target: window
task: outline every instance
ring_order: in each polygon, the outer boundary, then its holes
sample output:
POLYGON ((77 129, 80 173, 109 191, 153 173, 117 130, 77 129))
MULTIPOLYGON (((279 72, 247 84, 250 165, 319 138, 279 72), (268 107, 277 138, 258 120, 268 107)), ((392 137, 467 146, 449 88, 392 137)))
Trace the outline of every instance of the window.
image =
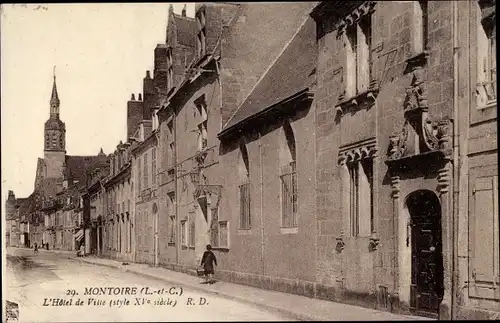
POLYGON ((189 247, 194 247, 195 245, 196 238, 195 234, 196 234, 195 228, 196 228, 195 224, 195 220, 194 213, 190 215, 189 220, 189 247))
POLYGON ((243 230, 247 230, 251 228, 250 198, 249 166, 249 162, 248 153, 245 145, 242 143, 240 146, 239 174, 240 183, 239 187, 240 207, 240 218, 239 229, 243 230))
POLYGON ((167 125, 169 132, 169 136, 173 136, 173 120, 170 120, 167 124, 167 125))
POLYGON ((210 242, 213 247, 218 247, 219 245, 219 229, 218 212, 218 208, 214 208, 213 210, 212 208, 212 218, 210 230, 211 235, 210 238, 210 242))
POLYGON ((219 221, 219 243, 218 247, 223 248, 229 248, 229 226, 228 221, 219 221))
POLYGON ((130 222, 130 218, 128 215, 127 217, 129 221, 129 242, 128 240, 129 246, 129 252, 133 251, 132 250, 132 239, 133 225, 131 221, 130 222))
POLYGON ((176 234, 175 233, 175 215, 171 215, 169 216, 170 222, 170 227, 169 240, 169 244, 175 244, 175 238, 176 234))
POLYGON ((196 16, 197 20, 198 33, 197 36, 197 47, 198 57, 204 56, 206 53, 206 29, 205 25, 206 21, 205 16, 205 10, 201 9, 196 16))
POLYGON ((477 27, 478 31, 477 40, 477 76, 478 82, 477 86, 478 106, 481 108, 491 106, 491 102, 496 104, 496 97, 497 93, 496 84, 496 32, 495 5, 493 1, 480 1, 477 13, 477 27))
POLYGON ((199 137, 199 149, 202 150, 206 148, 208 144, 207 139, 207 121, 204 121, 198 125, 199 137))
POLYGON ((138 193, 142 192, 141 191, 142 178, 141 167, 141 158, 137 158, 138 180, 138 193))
POLYGON ((413 41, 412 39, 413 53, 415 55, 421 53, 427 48, 428 38, 428 0, 420 0, 414 1, 413 22, 413 41))
POLYGON ((356 23, 350 26, 346 30, 346 96, 351 97, 368 90, 371 76, 370 74, 371 54, 371 15, 365 15, 356 23))
POLYGON ((282 222, 281 226, 284 228, 292 228, 297 227, 297 185, 296 162, 296 155, 295 140, 292 129, 289 123, 287 122, 283 125, 283 130, 285 135, 286 143, 282 148, 280 153, 281 165, 281 186, 282 218, 282 222))
POLYGON ((363 159, 363 160, 350 163, 347 165, 349 173, 349 209, 351 229, 351 236, 358 237, 356 236, 369 237, 373 229, 373 161, 370 159, 363 159))
POLYGON ((168 204, 169 202, 168 209, 169 215, 175 215, 175 205, 176 201, 175 200, 175 192, 169 192, 167 193, 168 199, 168 204))
POLYGON ((167 171, 167 181, 169 182, 174 180, 175 178, 175 170, 172 168, 167 171))
POLYGON ((152 148, 152 181, 152 185, 155 185, 156 183, 156 147, 152 148))
POLYGON ((174 142, 171 142, 169 145, 170 154, 169 155, 169 161, 170 161, 169 165, 173 165, 174 163, 174 152, 175 146, 174 142))
POLYGON ((187 246, 186 236, 186 232, 187 228, 186 227, 186 220, 182 220, 181 223, 181 245, 183 246, 187 246))
POLYGON ((143 164, 144 170, 143 168, 144 176, 144 189, 146 189, 149 187, 148 176, 148 165, 147 158, 148 154, 146 151, 143 156, 143 164))
POLYGON ((167 89, 169 90, 174 86, 173 81, 173 65, 172 50, 170 47, 167 51, 167 70, 168 68, 167 77, 167 89))
POLYGON ((198 125, 199 139, 199 144, 198 146, 200 150, 202 150, 206 148, 208 144, 207 139, 207 130, 208 112, 207 107, 204 96, 203 96, 198 99, 197 98, 196 107, 200 116, 200 121, 198 125))

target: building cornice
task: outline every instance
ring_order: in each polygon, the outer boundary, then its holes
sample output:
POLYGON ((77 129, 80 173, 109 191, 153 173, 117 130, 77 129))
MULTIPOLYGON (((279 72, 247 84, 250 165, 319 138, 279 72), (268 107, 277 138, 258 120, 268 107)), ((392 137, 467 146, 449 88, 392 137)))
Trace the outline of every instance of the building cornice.
POLYGON ((131 172, 131 163, 127 161, 127 164, 115 175, 104 182, 104 187, 108 188, 113 185, 125 179, 126 179, 130 178, 131 172))
POLYGON ((315 94, 308 89, 310 88, 305 88, 305 89, 279 102, 274 104, 255 114, 220 132, 217 136, 220 140, 222 140, 233 135, 238 132, 245 131, 254 126, 261 124, 263 119, 271 120, 277 114, 292 114, 297 111, 294 109, 285 109, 290 107, 290 105, 296 104, 302 102, 312 101, 315 94))

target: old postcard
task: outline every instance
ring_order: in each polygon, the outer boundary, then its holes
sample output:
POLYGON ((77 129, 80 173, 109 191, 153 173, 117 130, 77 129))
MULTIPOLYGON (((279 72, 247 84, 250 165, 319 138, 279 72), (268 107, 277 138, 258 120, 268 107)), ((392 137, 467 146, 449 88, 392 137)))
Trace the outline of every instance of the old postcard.
POLYGON ((1 4, 2 308, 4 322, 298 321, 500 319, 500 251, 498 199, 496 44, 496 1, 419 1, 332 1, 240 3, 229 2, 183 3, 1 4))

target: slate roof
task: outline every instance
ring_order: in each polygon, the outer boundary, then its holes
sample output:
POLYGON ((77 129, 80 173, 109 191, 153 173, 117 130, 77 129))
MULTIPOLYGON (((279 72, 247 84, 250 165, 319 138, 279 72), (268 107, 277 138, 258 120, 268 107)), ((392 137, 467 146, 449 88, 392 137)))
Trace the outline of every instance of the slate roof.
POLYGON ((314 82, 314 77, 317 59, 317 48, 315 22, 310 18, 308 18, 280 56, 258 83, 249 95, 240 106, 225 126, 223 130, 230 128, 250 117, 257 114, 307 88, 314 82))
POLYGON ((178 44, 191 47, 195 47, 195 39, 196 35, 197 27, 195 19, 188 17, 183 17, 174 13, 174 22, 176 26, 177 32, 177 40, 178 44))
POLYGON ((19 206, 19 214, 22 215, 28 214, 30 211, 30 207, 32 202, 33 194, 26 198, 19 198, 18 197, 17 202, 19 206))
POLYGON ((62 179, 56 178, 45 178, 41 179, 39 187, 37 189, 40 194, 41 192, 41 195, 46 197, 46 198, 50 196, 55 197, 62 189, 62 179))
POLYGON ((66 163, 64 171, 64 175, 66 178, 79 179, 85 174, 86 169, 90 167, 93 164, 97 162, 101 162, 106 160, 106 157, 103 153, 102 155, 92 156, 72 156, 66 155, 65 162, 66 163))

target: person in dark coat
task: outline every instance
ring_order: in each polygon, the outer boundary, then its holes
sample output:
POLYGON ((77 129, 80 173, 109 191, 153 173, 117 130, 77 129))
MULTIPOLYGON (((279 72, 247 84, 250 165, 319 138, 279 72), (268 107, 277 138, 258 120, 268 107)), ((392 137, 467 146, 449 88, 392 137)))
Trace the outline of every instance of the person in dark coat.
POLYGON ((207 249, 202 256, 201 265, 204 269, 204 273, 206 278, 206 282, 209 283, 213 283, 212 276, 214 273, 214 263, 216 267, 217 265, 217 260, 214 254, 211 250, 212 249, 211 245, 207 245, 206 248, 207 249))

